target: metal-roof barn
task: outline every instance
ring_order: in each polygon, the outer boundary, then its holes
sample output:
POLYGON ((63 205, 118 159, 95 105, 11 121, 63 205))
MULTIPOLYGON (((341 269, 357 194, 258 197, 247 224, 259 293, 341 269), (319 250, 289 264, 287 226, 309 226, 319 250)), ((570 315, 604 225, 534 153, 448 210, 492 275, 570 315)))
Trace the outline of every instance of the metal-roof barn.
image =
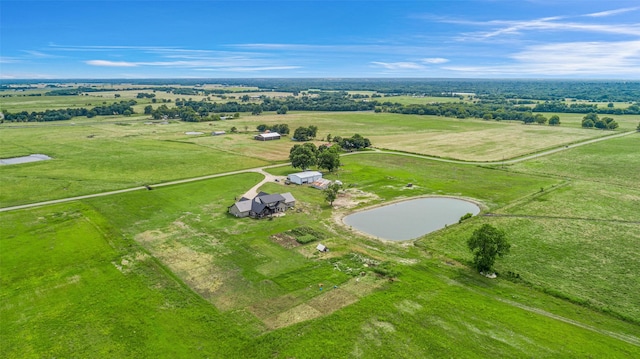
POLYGON ((322 173, 315 171, 307 171, 303 172, 295 173, 287 175, 287 179, 291 182, 296 184, 300 184, 311 183, 316 181, 322 178, 322 173))
POLYGON ((275 132, 271 132, 267 133, 263 133, 255 136, 254 138, 257 140, 265 141, 272 140, 280 139, 281 137, 281 135, 279 133, 275 132))

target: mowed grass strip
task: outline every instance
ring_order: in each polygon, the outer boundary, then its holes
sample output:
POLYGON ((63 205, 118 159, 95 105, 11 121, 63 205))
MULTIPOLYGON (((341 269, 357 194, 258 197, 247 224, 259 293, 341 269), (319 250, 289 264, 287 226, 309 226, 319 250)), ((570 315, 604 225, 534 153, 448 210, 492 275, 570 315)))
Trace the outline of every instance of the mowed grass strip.
POLYGON ((626 136, 575 148, 562 152, 516 164, 511 167, 515 171, 531 173, 536 173, 590 181, 595 182, 593 186, 617 185, 636 189, 640 188, 640 157, 637 152, 640 147, 640 133, 626 136))

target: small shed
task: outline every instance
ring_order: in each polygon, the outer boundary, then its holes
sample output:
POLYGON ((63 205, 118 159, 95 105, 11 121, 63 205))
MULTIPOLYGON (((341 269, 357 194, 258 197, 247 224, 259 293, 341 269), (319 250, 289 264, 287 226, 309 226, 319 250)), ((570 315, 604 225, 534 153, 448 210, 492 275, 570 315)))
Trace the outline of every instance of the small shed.
POLYGON ((281 136, 279 133, 275 132, 271 132, 267 133, 264 133, 254 136, 254 139, 262 141, 276 140, 281 138, 281 136))
POLYGON ((213 136, 217 136, 226 134, 226 131, 214 131, 210 134, 213 136))
POLYGON ((328 252, 329 250, 326 246, 322 244, 318 244, 316 247, 317 250, 321 252, 328 252))
POLYGON ((298 184, 312 183, 322 178, 322 173, 315 171, 307 171, 303 172, 289 174, 287 177, 288 180, 293 183, 298 184))

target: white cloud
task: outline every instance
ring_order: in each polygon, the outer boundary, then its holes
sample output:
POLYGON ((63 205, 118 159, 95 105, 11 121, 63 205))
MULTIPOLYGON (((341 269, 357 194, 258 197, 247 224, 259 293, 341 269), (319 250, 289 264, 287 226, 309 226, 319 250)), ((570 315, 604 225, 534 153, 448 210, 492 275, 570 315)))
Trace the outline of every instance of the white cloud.
POLYGON ((422 65, 414 62, 379 62, 375 61, 370 63, 371 64, 391 70, 423 70, 426 68, 422 65))
POLYGON ((13 57, 0 56, 0 64, 10 64, 23 62, 20 59, 13 57))
POLYGON ((425 58, 421 61, 427 64, 440 64, 449 62, 449 60, 445 58, 425 58))
POLYGON ((616 15, 624 13, 629 12, 640 10, 640 7, 632 7, 630 8, 624 8, 612 10, 593 13, 584 15, 584 16, 591 17, 604 17, 616 15))
POLYGON ((87 60, 89 61, 85 61, 85 63, 92 66, 113 67, 134 67, 138 66, 138 64, 133 62, 119 61, 97 60, 87 60))
POLYGON ((226 68, 222 67, 218 68, 200 68, 194 69, 200 71, 219 71, 242 72, 266 71, 283 70, 287 70, 300 69, 300 66, 266 66, 264 67, 230 67, 226 68))
POLYGON ((521 51, 509 57, 517 62, 503 65, 451 66, 444 67, 444 69, 456 72, 470 73, 474 76, 493 75, 517 75, 528 76, 532 75, 545 76, 586 76, 590 77, 615 76, 623 75, 629 78, 640 79, 640 40, 636 41, 604 42, 576 42, 536 45, 528 47, 521 51))

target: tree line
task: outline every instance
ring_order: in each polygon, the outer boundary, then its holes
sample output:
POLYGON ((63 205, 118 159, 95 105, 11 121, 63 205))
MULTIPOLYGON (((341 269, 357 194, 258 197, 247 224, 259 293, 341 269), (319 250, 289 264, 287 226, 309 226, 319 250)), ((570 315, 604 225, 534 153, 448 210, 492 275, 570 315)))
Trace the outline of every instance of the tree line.
POLYGON ((73 117, 82 116, 89 118, 97 116, 120 115, 128 116, 135 113, 132 107, 137 102, 133 100, 123 101, 109 105, 97 106, 90 109, 84 108, 71 108, 55 110, 36 111, 30 112, 24 111, 16 113, 4 112, 4 121, 11 122, 41 122, 68 120, 73 117))
POLYGON ((547 118, 541 114, 534 114, 531 108, 526 106, 507 106, 496 104, 472 103, 446 103, 424 104, 413 104, 405 105, 397 103, 385 102, 376 107, 375 112, 385 112, 406 114, 429 115, 459 118, 462 119, 471 117, 481 119, 502 121, 500 120, 520 121, 526 124, 534 123, 556 125, 560 124, 559 116, 552 116, 552 120, 547 118))

